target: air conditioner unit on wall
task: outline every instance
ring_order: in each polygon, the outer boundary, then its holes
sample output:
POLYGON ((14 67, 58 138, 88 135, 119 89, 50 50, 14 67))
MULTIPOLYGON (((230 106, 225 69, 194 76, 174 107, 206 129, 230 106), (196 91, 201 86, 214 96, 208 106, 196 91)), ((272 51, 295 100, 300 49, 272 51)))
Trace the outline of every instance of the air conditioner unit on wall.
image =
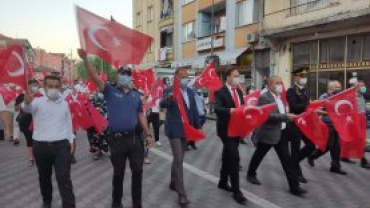
POLYGON ((264 49, 269 47, 267 46, 269 46, 266 38, 264 37, 260 37, 258 43, 258 48, 260 49, 264 49))
POLYGON ((253 43, 257 42, 259 38, 257 33, 248 33, 247 36, 247 42, 249 43, 253 43))

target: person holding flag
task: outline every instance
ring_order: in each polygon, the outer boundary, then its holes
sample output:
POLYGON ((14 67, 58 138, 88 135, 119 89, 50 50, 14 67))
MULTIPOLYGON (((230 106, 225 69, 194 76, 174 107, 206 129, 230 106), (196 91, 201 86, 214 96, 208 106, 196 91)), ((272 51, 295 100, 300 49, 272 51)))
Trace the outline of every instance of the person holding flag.
MULTIPOLYGON (((306 89, 307 79, 307 67, 300 67, 292 72, 294 79, 294 83, 287 91, 286 96, 289 107, 290 113, 294 114, 299 115, 305 112, 308 105, 309 105, 310 101, 308 90, 306 89)), ((288 122, 288 133, 290 141, 290 150, 293 164, 299 172, 298 180, 302 183, 307 183, 307 179, 303 175, 302 170, 300 166, 300 161, 306 158, 316 149, 314 144, 305 136, 295 124, 294 122, 288 122), (301 141, 305 142, 305 146, 301 149, 301 141)))
POLYGON ((229 137, 227 133, 231 114, 234 110, 244 104, 242 91, 237 87, 239 84, 239 70, 232 68, 226 71, 226 81, 223 87, 215 92, 214 103, 214 110, 217 116, 217 134, 222 141, 223 145, 222 160, 222 164, 220 172, 220 179, 218 184, 218 188, 233 193, 233 197, 236 202, 242 204, 246 204, 247 200, 243 194, 240 189, 239 180, 239 174, 240 162, 239 149, 238 149, 241 137, 229 137), (228 182, 229 178, 231 183, 231 188, 228 182))
POLYGON ((277 105, 270 115, 266 122, 256 130, 255 135, 258 142, 257 143, 255 151, 251 159, 248 170, 247 179, 250 183, 257 185, 261 185, 261 182, 257 179, 256 172, 260 164, 265 156, 271 148, 275 149, 287 178, 291 194, 301 196, 307 193, 306 189, 301 188, 299 184, 297 171, 292 161, 289 151, 287 136, 286 122, 293 121, 297 118, 297 115, 288 113, 286 111, 286 107, 281 96, 283 89, 282 78, 275 76, 273 76, 267 79, 267 90, 265 93, 261 94, 258 100, 258 106, 276 103, 277 105))
POLYGON ((184 185, 183 170, 184 150, 187 140, 189 140, 186 127, 186 119, 190 124, 190 125, 196 129, 200 127, 199 115, 196 103, 194 91, 188 88, 188 73, 186 68, 178 68, 175 72, 175 78, 174 85, 164 91, 164 96, 160 103, 160 107, 166 109, 165 132, 166 135, 169 139, 173 156, 173 160, 171 170, 171 181, 169 187, 172 190, 178 193, 178 201, 181 206, 184 206, 190 203, 187 197, 184 185), (180 92, 180 100, 177 100, 176 93, 178 89, 180 92), (185 109, 185 115, 183 115, 181 108, 185 109), (187 119, 183 118, 187 116, 187 119), (184 104, 184 106, 180 105, 184 104))
MULTIPOLYGON (((347 175, 347 173, 341 169, 340 158, 340 140, 338 132, 335 128, 333 123, 330 117, 327 113, 323 112, 324 113, 322 116, 322 121, 328 126, 329 130, 329 140, 326 151, 324 152, 318 149, 315 150, 308 158, 308 162, 310 166, 314 167, 314 161, 326 153, 330 150, 331 160, 332 160, 331 165, 330 172, 335 173, 341 175, 347 175)), ((324 100, 341 92, 342 92, 342 87, 340 82, 335 80, 328 82, 328 92, 320 96, 320 100, 324 100)))
POLYGON ((80 57, 84 62, 89 77, 103 94, 106 101, 107 107, 108 132, 109 136, 109 149, 111 152, 111 160, 113 167, 113 177, 112 182, 113 186, 112 197, 112 208, 123 208, 122 202, 123 192, 123 182, 127 158, 129 160, 132 173, 132 183, 131 187, 133 208, 142 208, 142 184, 144 155, 144 143, 141 131, 137 129, 141 127, 146 135, 146 141, 151 147, 154 143, 146 117, 143 111, 141 98, 139 92, 132 89, 132 84, 131 69, 127 67, 121 67, 118 71, 118 85, 115 87, 105 82, 97 75, 96 70, 87 59, 87 54, 83 49, 79 49, 78 53, 80 57))

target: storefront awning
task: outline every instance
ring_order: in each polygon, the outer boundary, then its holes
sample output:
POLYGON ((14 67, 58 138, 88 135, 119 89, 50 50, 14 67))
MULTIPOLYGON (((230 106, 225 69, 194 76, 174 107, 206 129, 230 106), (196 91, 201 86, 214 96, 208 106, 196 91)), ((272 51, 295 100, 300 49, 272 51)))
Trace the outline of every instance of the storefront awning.
MULTIPOLYGON (((236 64, 237 62, 237 58, 243 53, 250 48, 248 47, 244 47, 246 48, 242 48, 224 51, 216 52, 213 54, 219 56, 220 60, 220 64, 221 66, 228 65, 236 64)), ((172 67, 178 67, 189 66, 193 68, 204 68, 205 66, 205 62, 207 57, 211 55, 211 53, 207 53, 194 58, 182 61, 172 63, 172 67)))

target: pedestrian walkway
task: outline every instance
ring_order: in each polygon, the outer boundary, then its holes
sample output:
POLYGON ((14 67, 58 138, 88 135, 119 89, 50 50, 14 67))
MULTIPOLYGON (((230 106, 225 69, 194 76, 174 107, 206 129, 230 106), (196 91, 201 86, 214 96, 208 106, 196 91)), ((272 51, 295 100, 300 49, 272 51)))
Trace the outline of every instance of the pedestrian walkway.
MULTIPOLYGON (((296 208, 334 208, 338 207, 347 208, 361 208, 370 207, 370 200, 368 196, 370 171, 365 170, 356 165, 343 164, 343 169, 348 172, 349 176, 342 176, 334 175, 329 172, 330 161, 328 155, 317 160, 315 168, 310 168, 304 160, 302 167, 309 183, 302 186, 308 190, 309 194, 303 198, 296 197, 289 194, 286 179, 274 150, 269 153, 259 169, 258 175, 263 185, 255 186, 246 182, 245 177, 250 158, 254 149, 252 145, 242 145, 240 149, 241 155, 241 187, 249 201, 246 207, 253 208, 296 208)), ((185 160, 185 181, 189 197, 192 202, 188 208, 221 208, 244 207, 235 203, 229 193, 217 189, 222 147, 221 143, 216 134, 214 121, 210 121, 205 124, 205 129, 208 139, 198 144, 198 150, 187 152, 185 160)), ((0 208, 40 208, 41 202, 36 167, 27 167, 25 148, 25 143, 23 139, 21 145, 17 147, 6 141, 0 141, 0 208)), ((100 160, 94 161, 88 151, 88 143, 85 133, 79 133, 77 143, 77 164, 73 165, 72 176, 78 208, 109 208, 111 201, 111 187, 112 169, 109 159, 106 155, 100 160)), ((167 139, 161 136, 163 146, 156 148, 150 152, 151 164, 146 166, 144 172, 143 197, 143 208, 174 208, 178 207, 176 195, 168 189, 170 177, 170 167, 171 151, 167 139)), ((130 180, 131 174, 128 167, 124 188, 124 207, 131 207, 130 180)), ((57 187, 54 182, 54 197, 53 208, 60 208, 60 200, 57 187)))

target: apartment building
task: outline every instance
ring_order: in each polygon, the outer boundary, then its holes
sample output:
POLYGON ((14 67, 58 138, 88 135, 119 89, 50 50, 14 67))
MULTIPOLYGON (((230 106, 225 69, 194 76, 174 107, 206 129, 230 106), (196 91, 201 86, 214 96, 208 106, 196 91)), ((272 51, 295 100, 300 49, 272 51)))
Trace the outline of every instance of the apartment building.
MULTIPOLYGON (((263 14, 263 20, 261 23, 260 35, 267 39, 269 45, 273 50, 274 57, 271 63, 270 73, 284 77, 285 84, 289 84, 291 80, 291 71, 298 67, 305 66, 310 68, 308 85, 310 92, 311 98, 315 99, 327 90, 327 83, 331 80, 338 80, 343 83, 344 87, 348 87, 348 81, 353 75, 365 80, 366 85, 370 86, 370 26, 368 23, 370 12, 370 0, 265 0, 262 2, 263 14)), ((365 98, 370 99, 370 93, 366 93, 365 98)))

